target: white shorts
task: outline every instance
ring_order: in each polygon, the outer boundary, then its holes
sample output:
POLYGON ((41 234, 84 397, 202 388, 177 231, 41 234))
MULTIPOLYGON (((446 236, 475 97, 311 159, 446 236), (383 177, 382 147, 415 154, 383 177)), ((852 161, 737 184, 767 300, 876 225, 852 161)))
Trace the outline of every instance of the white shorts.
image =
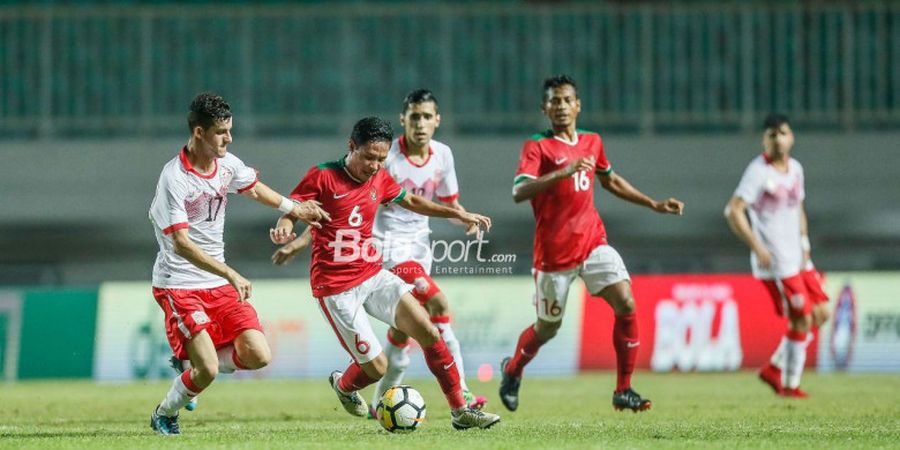
POLYGON ((406 283, 396 275, 382 268, 377 274, 355 287, 337 294, 318 299, 321 312, 335 332, 341 344, 356 362, 361 364, 371 361, 382 352, 382 348, 371 326, 369 319, 365 313, 391 326, 395 325, 396 309, 402 295, 411 291, 415 287, 406 283))
POLYGON ((555 272, 545 272, 534 270, 536 289, 534 301, 538 319, 550 322, 557 322, 563 319, 569 288, 577 275, 581 277, 589 293, 596 295, 606 287, 621 281, 630 281, 630 277, 620 256, 615 249, 608 245, 600 245, 594 249, 580 265, 571 269, 555 272))

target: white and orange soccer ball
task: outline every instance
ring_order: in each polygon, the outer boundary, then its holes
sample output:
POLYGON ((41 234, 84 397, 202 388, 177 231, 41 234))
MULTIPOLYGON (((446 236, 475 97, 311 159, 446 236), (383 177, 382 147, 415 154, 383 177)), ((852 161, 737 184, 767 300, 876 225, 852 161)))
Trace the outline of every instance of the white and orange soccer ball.
POLYGON ((375 417, 385 430, 394 433, 407 433, 412 432, 419 428, 426 418, 426 407, 424 399, 418 391, 407 385, 396 385, 387 389, 376 406, 375 417))

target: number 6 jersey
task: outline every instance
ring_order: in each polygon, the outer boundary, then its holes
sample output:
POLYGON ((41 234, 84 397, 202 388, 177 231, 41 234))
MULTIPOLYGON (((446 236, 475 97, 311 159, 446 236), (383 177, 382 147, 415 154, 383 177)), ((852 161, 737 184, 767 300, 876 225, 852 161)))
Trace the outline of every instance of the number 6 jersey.
POLYGON ((215 161, 212 173, 205 175, 199 173, 191 165, 187 157, 187 150, 185 146, 179 154, 163 167, 149 213, 160 249, 153 268, 152 285, 159 288, 198 289, 217 287, 228 283, 225 279, 199 268, 175 253, 171 233, 177 230, 187 228, 190 239, 206 253, 220 262, 224 262, 224 220, 228 193, 241 193, 253 187, 258 180, 256 170, 248 167, 237 157, 229 153, 215 161))

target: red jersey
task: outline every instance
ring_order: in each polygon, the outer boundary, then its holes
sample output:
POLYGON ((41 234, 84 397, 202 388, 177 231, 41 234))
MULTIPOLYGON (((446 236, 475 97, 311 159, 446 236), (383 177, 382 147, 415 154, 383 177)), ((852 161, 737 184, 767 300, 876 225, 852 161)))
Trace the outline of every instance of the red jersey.
POLYGON ((372 237, 372 230, 377 209, 381 205, 392 201, 399 202, 407 193, 390 175, 386 170, 381 170, 364 182, 360 182, 350 175, 345 164, 345 157, 336 161, 323 163, 311 168, 289 196, 296 201, 318 200, 322 208, 330 214, 332 220, 322 223, 322 229, 312 228, 313 244, 311 271, 311 284, 313 295, 318 298, 333 295, 355 287, 382 270, 381 256, 372 237))
POLYGON ((590 173, 585 171, 577 172, 568 178, 560 181, 530 200, 536 221, 536 234, 534 242, 534 268, 543 272, 552 272, 570 269, 583 262, 594 248, 607 243, 605 228, 593 202, 594 173, 608 174, 612 170, 604 152, 603 143, 599 134, 577 129, 575 143, 555 137, 550 130, 534 135, 523 144, 519 165, 514 181, 515 185, 527 179, 534 179, 563 168, 579 158, 594 156, 596 168, 590 173))

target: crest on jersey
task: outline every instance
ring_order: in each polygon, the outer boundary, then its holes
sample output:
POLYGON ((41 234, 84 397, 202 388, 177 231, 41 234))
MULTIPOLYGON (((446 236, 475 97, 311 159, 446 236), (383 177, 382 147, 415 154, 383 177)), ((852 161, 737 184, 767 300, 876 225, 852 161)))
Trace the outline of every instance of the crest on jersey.
POLYGON ((377 196, 376 191, 373 187, 370 191, 370 197, 372 201, 376 201, 377 200, 377 196))

